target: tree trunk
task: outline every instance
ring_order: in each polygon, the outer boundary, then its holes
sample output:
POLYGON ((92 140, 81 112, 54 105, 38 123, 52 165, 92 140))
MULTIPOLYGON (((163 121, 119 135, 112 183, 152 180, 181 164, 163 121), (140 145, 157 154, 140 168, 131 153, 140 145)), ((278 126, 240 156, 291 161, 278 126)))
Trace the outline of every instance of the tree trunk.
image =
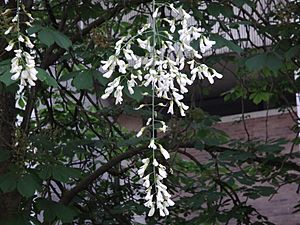
MULTIPOLYGON (((15 98, 13 93, 6 92, 2 85, 0 83, 0 143, 0 151, 6 150, 13 151, 12 147, 14 143, 15 123, 15 114, 16 116, 15 107, 15 98)), ((6 220, 6 219, 14 216, 18 211, 20 200, 20 194, 16 191, 12 192, 6 193, 0 193, 0 220, 6 220)), ((0 176, 6 173, 9 167, 13 165, 11 158, 5 161, 0 162, 0 176)))
MULTIPOLYGON (((15 92, 9 92, 5 86, 0 82, 0 151, 7 150, 11 151, 11 155, 12 157, 14 149, 15 123, 16 114, 15 105, 15 92)), ((19 193, 15 191, 7 193, 3 193, 0 189, 0 223, 7 221, 8 218, 14 217, 14 215, 18 213, 18 209, 20 204, 21 197, 19 193)), ((14 166, 14 162, 13 161, 11 156, 7 161, 0 161, 0 177, 8 172, 10 168, 14 166)), ((0 50, 1 54, 0 61, 7 59, 11 53, 6 53, 4 49, 7 43, 1 34, 0 43, 0 50)), ((4 1, 0 1, 2 8, 4 5, 3 12, 7 8, 16 8, 16 0, 9 0, 8 4, 4 4, 4 1)))

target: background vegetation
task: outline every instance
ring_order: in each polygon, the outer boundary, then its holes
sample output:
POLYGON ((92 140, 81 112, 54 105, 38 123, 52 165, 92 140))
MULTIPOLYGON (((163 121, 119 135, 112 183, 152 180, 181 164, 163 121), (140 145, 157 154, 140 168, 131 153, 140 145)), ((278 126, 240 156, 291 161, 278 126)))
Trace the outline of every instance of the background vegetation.
MULTIPOLYGON (((150 0, 102 1, 95 3, 88 1, 77 1, 37 0, 23 2, 36 20, 29 32, 37 34, 36 47, 38 55, 39 81, 35 87, 24 90, 24 110, 14 108, 17 83, 10 79, 10 55, 3 51, 7 44, 5 36, 1 35, 0 46, 0 212, 1 224, 17 225, 32 224, 139 224, 135 220, 136 216, 145 214, 146 209, 140 196, 142 190, 135 171, 147 151, 148 139, 136 138, 134 133, 116 123, 118 116, 125 114, 146 118, 151 112, 131 110, 145 100, 140 93, 128 94, 123 105, 104 104, 100 100, 107 82, 99 71, 100 61, 107 58, 111 53, 119 35, 137 31, 142 23, 148 19, 150 0), (19 126, 15 124, 17 115, 22 115, 23 121, 19 126), (130 20, 126 22, 124 16, 130 14, 130 20)), ((190 12, 217 44, 215 50, 227 46, 231 54, 215 54, 203 60, 211 66, 229 63, 234 65, 235 86, 223 96, 228 101, 240 101, 242 107, 244 101, 249 100, 257 104, 263 103, 268 107, 279 106, 288 111, 295 122, 293 140, 263 140, 246 137, 242 140, 232 140, 223 132, 217 130, 212 126, 220 120, 217 116, 209 115, 199 108, 192 95, 189 100, 191 108, 186 118, 178 116, 170 118, 162 112, 160 116, 173 128, 161 140, 173 154, 169 166, 175 172, 169 177, 168 184, 176 202, 167 218, 146 218, 147 224, 227 224, 231 221, 235 224, 272 224, 251 205, 248 200, 275 195, 279 188, 288 184, 299 184, 299 151, 294 150, 299 141, 298 117, 287 97, 300 91, 299 79, 294 80, 294 71, 299 68, 299 5, 294 1, 274 1, 275 5, 269 0, 264 12, 258 12, 257 8, 265 1, 236 0, 224 1, 189 1, 175 1, 176 6, 181 6, 190 12), (191 147, 210 155, 209 161, 201 162, 184 149, 191 147), (270 43, 258 47, 250 38, 250 30, 255 30, 258 36, 270 43), (245 26, 248 34, 230 41, 225 34, 232 36, 240 26, 245 26), (291 143, 291 148, 284 151, 285 143, 291 143), (217 23, 219 28, 217 32, 212 29, 217 23), (240 14, 234 13, 234 8, 239 8, 240 14), (182 160, 183 155, 189 160, 182 160)), ((8 8, 13 9, 11 14, 1 16, 0 29, 1 34, 8 28, 17 3, 11 0, 6 4, 1 0, 1 12, 8 8)), ((300 203, 294 207, 296 214, 300 211, 300 203)), ((202 89, 204 95, 208 90, 202 89)))

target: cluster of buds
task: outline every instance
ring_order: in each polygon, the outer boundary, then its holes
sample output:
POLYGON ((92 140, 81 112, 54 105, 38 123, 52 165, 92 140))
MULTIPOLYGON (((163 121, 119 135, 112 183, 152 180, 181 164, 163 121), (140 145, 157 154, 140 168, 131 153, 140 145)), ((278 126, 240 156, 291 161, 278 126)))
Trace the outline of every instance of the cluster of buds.
MULTIPOLYGON (((31 42, 30 37, 34 37, 34 34, 28 35, 22 32, 20 28, 20 9, 29 20, 23 23, 28 27, 30 27, 33 20, 31 14, 26 11, 24 6, 20 7, 18 3, 16 14, 11 21, 11 26, 5 31, 4 35, 10 36, 10 40, 8 42, 8 46, 4 49, 9 52, 13 50, 15 55, 15 57, 11 61, 11 68, 10 73, 12 73, 11 80, 16 80, 20 79, 20 86, 35 86, 35 82, 37 79, 37 73, 35 62, 35 58, 34 44, 31 42)), ((10 10, 5 10, 4 14, 10 12, 10 10)))
MULTIPOLYGON (((102 61, 104 74, 103 76, 109 79, 114 76, 117 76, 108 85, 101 99, 106 99, 113 94, 116 99, 116 104, 121 104, 124 87, 132 94, 137 86, 151 87, 152 91, 152 117, 148 119, 146 125, 138 132, 137 137, 141 136, 147 128, 152 128, 152 133, 150 143, 148 148, 152 150, 152 157, 147 158, 142 160, 143 164, 138 171, 138 173, 143 182, 143 185, 146 189, 145 204, 150 210, 148 215, 153 216, 157 208, 161 217, 169 215, 168 207, 174 205, 166 186, 162 182, 167 176, 166 168, 158 162, 155 156, 158 149, 162 155, 166 160, 171 157, 168 152, 154 137, 155 129, 166 133, 167 127, 164 121, 160 121, 156 119, 156 115, 155 106, 166 107, 168 107, 167 113, 174 114, 174 105, 178 106, 181 116, 184 116, 189 107, 183 103, 184 96, 188 91, 187 86, 193 84, 196 79, 207 79, 212 85, 215 79, 221 79, 222 75, 206 65, 199 62, 203 54, 213 46, 216 42, 210 40, 204 35, 203 30, 192 23, 192 17, 182 7, 177 9, 173 4, 166 5, 171 14, 170 18, 159 18, 159 10, 161 6, 156 8, 154 0, 153 7, 152 24, 147 23, 139 30, 135 36, 126 36, 121 38, 116 42, 114 55, 111 55, 108 60, 102 61), (155 99, 164 99, 168 104, 159 103, 155 105, 155 99), (170 29, 157 29, 157 23, 170 29), (135 54, 137 48, 145 54, 135 54), (152 172, 145 173, 152 166, 152 172), (179 36, 179 40, 175 40, 174 36, 179 36), (193 48, 195 43, 199 48, 193 48), (158 122, 162 126, 156 126, 158 122)), ((142 104, 137 109, 143 108, 146 105, 142 104)))

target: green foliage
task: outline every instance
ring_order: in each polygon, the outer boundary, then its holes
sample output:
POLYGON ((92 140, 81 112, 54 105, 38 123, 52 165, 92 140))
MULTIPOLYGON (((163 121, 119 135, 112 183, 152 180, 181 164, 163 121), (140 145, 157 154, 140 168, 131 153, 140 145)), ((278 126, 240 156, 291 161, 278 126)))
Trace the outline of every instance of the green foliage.
POLYGON ((32 174, 26 174, 22 176, 18 179, 17 185, 17 189, 21 195, 22 195, 25 197, 30 197, 34 195, 35 191, 36 191, 40 190, 41 186, 40 182, 37 177, 36 177, 32 174))
POLYGON ((3 175, 1 175, 0 180, 0 189, 5 193, 14 191, 17 185, 18 176, 15 173, 11 172, 3 175))
POLYGON ((211 36, 214 41, 216 41, 216 46, 215 44, 214 48, 221 48, 225 46, 227 47, 234 52, 239 53, 241 53, 243 50, 240 46, 236 44, 232 41, 230 41, 224 38, 223 37, 216 34, 211 36))
POLYGON ((279 56, 273 53, 260 53, 262 54, 258 54, 246 60, 245 64, 247 69, 248 69, 251 71, 261 70, 262 69, 267 68, 273 71, 273 72, 277 72, 282 66, 282 61, 279 56))
POLYGON ((49 86, 54 87, 58 87, 58 85, 55 79, 51 76, 44 70, 40 68, 37 68, 38 73, 37 76, 39 80, 40 80, 49 86))
MULTIPOLYGON (((255 16, 259 2, 247 0, 213 1, 158 1, 173 3, 177 7, 183 6, 201 25, 205 34, 209 35, 216 43, 214 51, 226 47, 231 51, 203 58, 200 62, 206 62, 218 70, 224 67, 224 78, 228 74, 236 80, 236 84, 223 94, 225 102, 241 102, 250 101, 255 104, 286 108, 293 116, 295 140, 265 139, 244 136, 241 140, 233 140, 225 132, 215 129, 220 120, 217 116, 209 115, 200 108, 200 99, 205 98, 210 89, 204 81, 198 83, 192 96, 186 96, 190 110, 185 118, 180 117, 177 111, 172 119, 164 110, 158 112, 158 117, 166 122, 169 128, 165 134, 158 132, 157 137, 172 154, 170 165, 160 159, 172 175, 166 182, 170 192, 175 196, 176 205, 170 208, 170 214, 166 219, 156 215, 152 218, 145 217, 147 209, 143 204, 143 192, 136 169, 142 158, 149 157, 148 138, 150 131, 146 129, 142 137, 136 138, 137 127, 148 119, 151 112, 148 104, 152 101, 143 93, 152 91, 144 87, 138 87, 132 96, 127 89, 126 79, 122 80, 124 87, 124 105, 114 105, 112 100, 104 101, 100 99, 108 82, 99 69, 102 60, 107 59, 114 49, 114 44, 120 36, 128 34, 134 36, 148 18, 148 8, 140 5, 146 5, 145 1, 110 1, 109 9, 96 1, 82 1, 81 5, 68 1, 64 4, 57 0, 50 0, 48 7, 44 1, 34 1, 32 13, 36 23, 28 30, 28 34, 36 34, 38 76, 37 87, 25 88, 18 105, 26 106, 26 110, 10 108, 6 110, 23 117, 25 122, 14 131, 10 140, 0 139, 0 201, 10 192, 19 199, 16 215, 0 223, 4 225, 28 225, 30 220, 34 224, 87 224, 88 220, 95 224, 139 224, 135 221, 136 215, 144 216, 148 225, 167 224, 177 225, 248 224, 272 225, 270 221, 258 211, 249 199, 269 198, 277 193, 281 186, 299 183, 299 153, 292 148, 288 152, 286 146, 299 144, 297 119, 289 97, 300 91, 300 78, 294 80, 294 70, 299 69, 299 24, 286 22, 296 19, 298 7, 292 2, 255 16), (253 30, 267 42, 267 46, 256 46, 248 42, 253 37, 236 35, 242 27, 253 30), (234 7, 252 9, 250 14, 243 12, 236 17, 234 7), (140 110, 132 110, 142 103, 146 105, 140 110), (280 21, 280 23, 270 23, 269 18, 280 21), (227 38, 235 33, 234 40, 227 38), (198 158, 199 153, 204 160, 198 158)), ((12 54, 0 55, 0 116, 5 92, 16 93, 16 81, 11 80, 10 61, 12 54)), ((11 122, 0 117, 0 138, 2 138, 2 127, 15 128, 15 117, 11 122)), ((136 55, 144 55, 140 48, 132 46, 136 55)), ((300 213, 299 201, 294 207, 294 213, 300 213)), ((165 31, 162 23, 157 31, 165 31)), ((196 49, 200 43, 192 43, 196 49)))
POLYGON ((36 200, 36 205, 38 210, 43 210, 44 212, 44 217, 45 221, 50 222, 52 222, 57 219, 62 222, 65 223, 70 223, 74 220, 73 219, 77 214, 75 209, 71 208, 55 202, 40 198, 36 200))
POLYGON ((72 43, 70 39, 67 36, 60 32, 49 27, 42 28, 41 26, 41 28, 38 32, 38 37, 41 42, 49 47, 55 43, 60 47, 67 50, 71 47, 72 43))

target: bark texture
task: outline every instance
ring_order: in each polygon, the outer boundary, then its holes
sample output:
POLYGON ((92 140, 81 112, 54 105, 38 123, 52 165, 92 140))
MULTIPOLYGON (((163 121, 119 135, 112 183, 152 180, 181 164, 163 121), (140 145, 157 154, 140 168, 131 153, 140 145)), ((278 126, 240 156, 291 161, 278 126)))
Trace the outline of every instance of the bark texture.
MULTIPOLYGON (((14 124, 15 122, 15 99, 14 94, 7 92, 4 88, 0 86, 0 151, 8 150, 13 151, 12 145, 13 147, 15 128, 14 124)), ((15 191, 7 193, 0 193, 0 220, 4 220, 15 215, 18 211, 20 200, 20 195, 15 191)), ((12 158, 8 159, 8 160, 0 162, 0 176, 4 174, 8 171, 8 168, 13 166, 12 158)))

